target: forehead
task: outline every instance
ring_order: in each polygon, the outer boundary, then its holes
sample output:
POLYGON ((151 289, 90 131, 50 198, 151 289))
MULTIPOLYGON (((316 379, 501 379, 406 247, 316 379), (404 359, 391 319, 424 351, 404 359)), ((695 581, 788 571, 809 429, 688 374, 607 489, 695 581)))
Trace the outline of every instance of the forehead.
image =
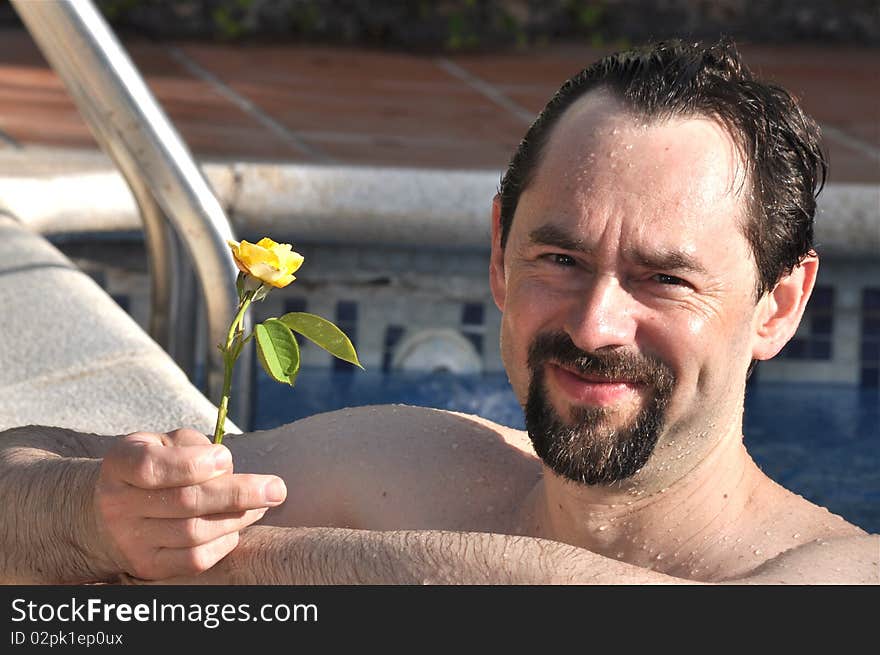
POLYGON ((728 131, 718 121, 705 117, 679 117, 661 120, 644 120, 631 114, 607 92, 597 89, 586 94, 565 112, 551 132, 532 180, 521 196, 521 201, 556 214, 583 213, 599 204, 613 204, 630 214, 635 210, 644 220, 688 223, 690 227, 713 227, 726 230, 740 226, 749 190, 740 153, 728 131))

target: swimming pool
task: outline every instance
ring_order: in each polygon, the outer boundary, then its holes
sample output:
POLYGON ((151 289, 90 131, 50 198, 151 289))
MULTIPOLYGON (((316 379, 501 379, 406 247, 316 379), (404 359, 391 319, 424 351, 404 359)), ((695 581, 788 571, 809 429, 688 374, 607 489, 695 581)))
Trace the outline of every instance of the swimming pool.
MULTIPOLYGON (((880 405, 877 390, 850 386, 809 383, 800 384, 759 382, 749 387, 746 400, 745 431, 747 448, 761 469, 778 483, 873 533, 880 533, 880 405)), ((293 390, 270 381, 263 373, 257 375, 253 430, 266 429, 317 413, 353 406, 398 403, 442 408, 477 414, 502 424, 523 428, 522 412, 503 373, 466 376, 436 373, 338 371, 314 368, 302 370, 299 385, 293 390)))

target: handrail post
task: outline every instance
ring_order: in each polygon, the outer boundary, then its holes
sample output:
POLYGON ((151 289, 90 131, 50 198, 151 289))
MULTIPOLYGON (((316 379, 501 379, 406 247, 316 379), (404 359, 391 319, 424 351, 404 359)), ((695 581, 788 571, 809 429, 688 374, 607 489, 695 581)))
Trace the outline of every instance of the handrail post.
MULTIPOLYGON (((207 330, 205 360, 207 396, 218 404, 223 387, 223 359, 216 345, 222 343, 238 302, 235 281, 237 271, 225 241, 234 238, 232 228, 221 206, 188 149, 108 25, 90 0, 57 0, 50 2, 12 1, 13 6, 52 68, 58 73, 100 146, 114 161, 131 188, 140 209, 153 282, 151 335, 182 362, 181 350, 191 349, 196 320, 185 315, 196 305, 186 294, 186 254, 197 276, 204 302, 207 330), (169 224, 183 248, 175 248, 172 239, 164 232, 169 224)), ((242 425, 248 421, 250 398, 250 357, 241 357, 235 369, 235 397, 230 400, 230 416, 242 425)))

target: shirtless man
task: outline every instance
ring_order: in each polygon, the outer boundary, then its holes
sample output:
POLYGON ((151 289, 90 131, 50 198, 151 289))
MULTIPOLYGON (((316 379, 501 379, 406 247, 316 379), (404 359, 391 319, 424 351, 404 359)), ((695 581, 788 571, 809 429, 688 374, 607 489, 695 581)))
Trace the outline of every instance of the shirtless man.
POLYGON ((567 83, 529 130, 502 182, 492 210, 491 290, 502 313, 501 352, 511 384, 526 413, 527 433, 451 412, 401 406, 352 409, 321 415, 265 432, 229 437, 218 447, 193 430, 102 438, 35 426, 0 434, 0 578, 10 582, 156 581, 261 584, 358 583, 880 583, 880 539, 775 484, 758 469, 743 446, 742 419, 746 379, 753 362, 775 356, 797 329, 817 275, 818 258, 812 247, 812 220, 824 170, 816 126, 784 91, 755 82, 731 46, 695 47, 667 44, 601 61, 567 83))

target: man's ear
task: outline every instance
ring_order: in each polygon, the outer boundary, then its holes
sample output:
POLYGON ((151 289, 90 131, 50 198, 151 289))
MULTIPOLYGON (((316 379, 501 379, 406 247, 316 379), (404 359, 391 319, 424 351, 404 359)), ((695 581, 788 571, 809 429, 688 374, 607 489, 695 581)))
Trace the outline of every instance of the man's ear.
POLYGON ((506 294, 506 287, 503 251, 501 245, 501 202, 500 195, 496 194, 493 199, 491 216, 492 224, 492 239, 489 271, 490 277, 490 285, 493 297, 498 308, 503 312, 506 294))
POLYGON ((766 360, 775 356, 794 335, 801 320, 816 280, 818 269, 818 256, 813 253, 807 257, 788 274, 781 279, 772 290, 760 299, 755 317, 755 340, 753 346, 753 360, 766 360))

